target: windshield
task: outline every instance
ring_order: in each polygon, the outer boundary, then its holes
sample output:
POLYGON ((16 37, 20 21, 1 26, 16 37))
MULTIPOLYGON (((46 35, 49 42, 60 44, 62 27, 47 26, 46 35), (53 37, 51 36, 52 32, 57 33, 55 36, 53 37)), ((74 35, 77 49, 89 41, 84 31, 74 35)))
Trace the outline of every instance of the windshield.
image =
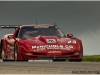
POLYGON ((48 36, 56 36, 61 37, 60 32, 59 34, 58 28, 52 27, 45 28, 41 28, 27 27, 23 27, 20 29, 19 38, 23 38, 34 37, 39 35, 48 36))

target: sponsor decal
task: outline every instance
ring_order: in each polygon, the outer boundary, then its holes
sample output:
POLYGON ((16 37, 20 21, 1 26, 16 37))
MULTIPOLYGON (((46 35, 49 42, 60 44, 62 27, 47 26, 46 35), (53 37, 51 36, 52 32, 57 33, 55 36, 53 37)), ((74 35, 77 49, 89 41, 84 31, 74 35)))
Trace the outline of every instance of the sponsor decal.
POLYGON ((48 53, 61 53, 61 51, 48 51, 48 53))
POLYGON ((50 26, 34 26, 34 28, 48 28, 50 26))
POLYGON ((56 40, 54 39, 46 39, 46 42, 49 43, 56 43, 56 40))
POLYGON ((32 49, 43 50, 48 49, 52 49, 54 50, 59 49, 66 50, 70 50, 74 47, 71 45, 42 45, 36 46, 37 45, 33 46, 32 45, 32 49))

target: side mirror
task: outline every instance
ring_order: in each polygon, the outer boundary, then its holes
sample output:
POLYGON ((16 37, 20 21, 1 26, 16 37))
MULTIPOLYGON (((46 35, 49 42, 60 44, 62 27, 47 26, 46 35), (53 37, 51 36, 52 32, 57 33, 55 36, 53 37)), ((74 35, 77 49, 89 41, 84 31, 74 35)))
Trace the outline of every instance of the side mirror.
POLYGON ((67 34, 68 39, 69 38, 73 37, 73 34, 67 34))
POLYGON ((14 35, 8 35, 8 38, 11 39, 15 39, 14 35))

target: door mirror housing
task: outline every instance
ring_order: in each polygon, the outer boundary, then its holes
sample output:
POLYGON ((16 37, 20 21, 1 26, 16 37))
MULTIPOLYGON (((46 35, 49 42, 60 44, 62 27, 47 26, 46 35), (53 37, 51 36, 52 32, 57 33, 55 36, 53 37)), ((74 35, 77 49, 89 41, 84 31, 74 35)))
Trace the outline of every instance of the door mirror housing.
POLYGON ((68 39, 69 38, 73 37, 73 34, 67 34, 68 39))
POLYGON ((15 36, 13 35, 8 35, 8 38, 11 39, 15 39, 15 36))

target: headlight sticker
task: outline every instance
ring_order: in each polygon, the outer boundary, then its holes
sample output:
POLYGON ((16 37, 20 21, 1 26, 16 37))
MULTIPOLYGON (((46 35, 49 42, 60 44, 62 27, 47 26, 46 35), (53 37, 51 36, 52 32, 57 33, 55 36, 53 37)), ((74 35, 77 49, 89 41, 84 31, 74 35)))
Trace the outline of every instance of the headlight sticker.
POLYGON ((68 42, 66 43, 70 44, 71 43, 76 44, 76 40, 68 40, 68 42))

